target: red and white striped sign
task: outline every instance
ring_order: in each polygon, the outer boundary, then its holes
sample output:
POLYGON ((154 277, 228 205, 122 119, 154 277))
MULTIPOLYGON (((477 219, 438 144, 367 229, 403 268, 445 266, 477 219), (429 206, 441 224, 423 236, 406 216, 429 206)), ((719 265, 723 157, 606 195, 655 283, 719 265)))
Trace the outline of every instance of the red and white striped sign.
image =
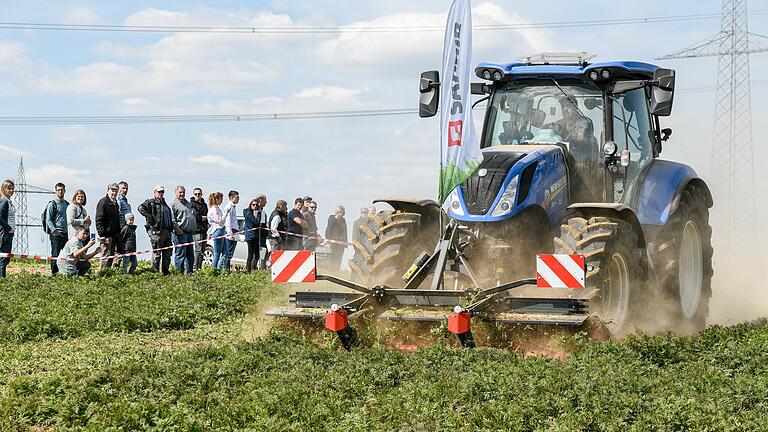
POLYGON ((576 289, 585 287, 586 269, 584 255, 554 254, 538 254, 536 258, 537 286, 541 288, 572 288, 576 289))
POLYGON ((305 250, 293 251, 285 251, 279 250, 272 252, 271 260, 272 260, 271 270, 272 276, 272 282, 315 282, 316 268, 315 252, 305 250))

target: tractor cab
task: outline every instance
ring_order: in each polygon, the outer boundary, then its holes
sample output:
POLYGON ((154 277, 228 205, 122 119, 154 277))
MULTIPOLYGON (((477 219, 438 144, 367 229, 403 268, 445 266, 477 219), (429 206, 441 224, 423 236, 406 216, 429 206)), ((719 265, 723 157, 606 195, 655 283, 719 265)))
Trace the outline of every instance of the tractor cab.
MULTIPOLYGON (((477 102, 487 101, 484 124, 482 128, 481 145, 488 158, 502 152, 524 153, 535 146, 556 146, 562 148, 569 177, 570 202, 623 203, 632 207, 637 197, 638 180, 661 150, 661 142, 669 137, 670 130, 659 130, 658 116, 670 115, 674 86, 674 71, 639 62, 588 63, 594 56, 586 53, 566 54, 549 53, 525 57, 514 63, 481 63, 475 70, 476 76, 488 82, 472 84, 473 93, 486 96, 477 102)), ((422 103, 422 117, 428 111, 422 103)), ((472 198, 462 196, 464 203, 472 198)))

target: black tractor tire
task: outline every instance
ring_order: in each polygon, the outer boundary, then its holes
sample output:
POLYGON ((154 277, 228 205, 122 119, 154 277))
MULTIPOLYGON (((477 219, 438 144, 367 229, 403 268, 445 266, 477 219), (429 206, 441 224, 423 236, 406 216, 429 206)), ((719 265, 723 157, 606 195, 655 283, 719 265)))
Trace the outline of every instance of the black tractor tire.
POLYGON ((695 334, 704 329, 709 311, 709 303, 712 293, 712 285, 713 267, 712 263, 713 249, 711 240, 712 229, 709 223, 709 212, 706 193, 701 188, 693 186, 685 189, 681 196, 678 208, 658 234, 658 246, 654 247, 654 273, 660 299, 659 303, 665 306, 669 321, 666 330, 672 330, 684 334, 695 334))
POLYGON ((569 220, 561 228, 561 235, 555 239, 555 254, 584 254, 587 269, 585 290, 597 289, 599 293, 589 302, 589 312, 604 321, 612 336, 617 338, 632 329, 644 291, 645 267, 643 260, 643 250, 638 247, 637 235, 630 224, 621 219, 608 217, 593 217, 587 220, 578 216, 569 220))
POLYGON ((393 211, 382 211, 377 214, 370 216, 368 223, 358 226, 357 240, 353 240, 354 256, 349 262, 353 280, 366 286, 384 285, 395 288, 403 287, 406 283, 401 277, 422 252, 432 253, 439 235, 436 226, 422 226, 422 219, 420 214, 416 213, 393 211))

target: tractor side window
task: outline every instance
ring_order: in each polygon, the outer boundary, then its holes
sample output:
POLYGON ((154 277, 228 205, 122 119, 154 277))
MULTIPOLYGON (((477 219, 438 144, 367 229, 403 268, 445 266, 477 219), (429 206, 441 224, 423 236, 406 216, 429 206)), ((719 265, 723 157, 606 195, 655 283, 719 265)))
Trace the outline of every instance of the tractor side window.
POLYGON ((623 184, 614 186, 615 197, 614 201, 630 204, 634 196, 639 177, 643 170, 653 159, 653 133, 648 108, 645 90, 641 88, 614 96, 613 107, 613 127, 614 141, 617 145, 618 151, 629 150, 630 154, 630 163, 626 171, 626 180, 623 184))

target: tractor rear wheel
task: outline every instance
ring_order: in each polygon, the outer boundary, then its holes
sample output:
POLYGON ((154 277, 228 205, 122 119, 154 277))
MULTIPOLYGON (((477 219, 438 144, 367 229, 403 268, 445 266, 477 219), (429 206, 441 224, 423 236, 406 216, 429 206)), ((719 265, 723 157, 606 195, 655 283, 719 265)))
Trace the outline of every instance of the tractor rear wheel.
POLYGON ((655 255, 655 272, 663 302, 668 308, 668 315, 672 316, 671 329, 686 334, 697 333, 704 329, 709 310, 709 301, 712 293, 711 284, 713 273, 712 260, 713 250, 711 242, 712 229, 709 223, 709 213, 705 193, 698 187, 688 187, 683 191, 678 208, 658 235, 659 243, 655 255))
POLYGON ((590 314, 595 315, 604 321, 613 336, 619 336, 629 330, 636 312, 643 287, 644 274, 643 270, 642 253, 637 244, 637 236, 630 224, 620 219, 607 217, 593 217, 588 220, 583 218, 571 218, 561 228, 561 236, 555 239, 555 253, 572 254, 584 254, 587 268, 586 289, 598 289, 597 297, 590 304, 590 314))
POLYGON ((386 285, 395 288, 402 287, 405 283, 402 279, 403 274, 422 252, 432 253, 438 236, 437 227, 429 226, 422 226, 422 219, 420 214, 416 213, 393 211, 382 211, 375 215, 370 216, 367 224, 360 225, 353 241, 354 257, 349 262, 354 280, 367 286, 386 285))

